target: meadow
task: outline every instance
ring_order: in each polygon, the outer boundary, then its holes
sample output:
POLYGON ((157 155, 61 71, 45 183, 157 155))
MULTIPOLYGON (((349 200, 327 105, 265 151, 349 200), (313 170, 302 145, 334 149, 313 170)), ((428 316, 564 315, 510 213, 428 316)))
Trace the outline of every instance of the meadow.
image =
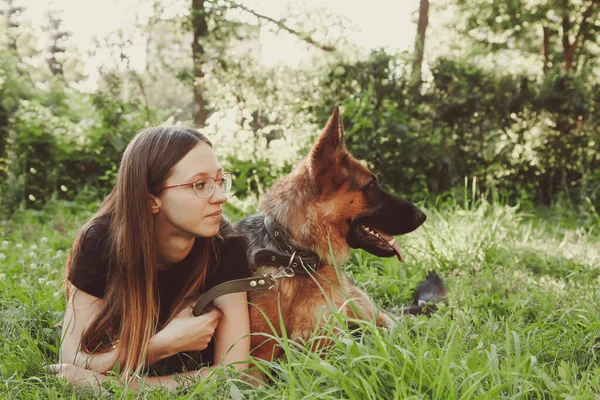
MULTIPOLYGON (((429 220, 415 232, 398 238, 406 258, 402 264, 395 259, 380 259, 361 251, 354 251, 344 270, 381 306, 392 313, 412 301, 412 291, 430 270, 436 270, 446 282, 450 301, 430 317, 395 316, 398 325, 388 331, 364 322, 335 334, 333 347, 319 353, 309 352, 310 343, 298 344, 279 338, 288 355, 283 360, 258 365, 271 382, 258 388, 247 384, 243 376, 221 369, 205 382, 187 382, 188 389, 179 391, 178 398, 287 399, 311 398, 330 399, 501 399, 600 399, 600 218, 593 212, 575 214, 558 207, 529 213, 503 203, 464 193, 464 198, 424 205, 429 220)), ((76 388, 46 373, 43 366, 57 362, 64 298, 62 288, 65 261, 76 230, 98 205, 93 202, 50 201, 42 211, 22 210, 0 224, 0 395, 1 399, 124 398, 176 398, 168 391, 145 389, 135 392, 113 384, 102 394, 76 388)), ((313 341, 345 320, 341 315, 334 315, 324 332, 316 332, 313 341)), ((239 212, 229 207, 230 214, 239 218, 239 212)))

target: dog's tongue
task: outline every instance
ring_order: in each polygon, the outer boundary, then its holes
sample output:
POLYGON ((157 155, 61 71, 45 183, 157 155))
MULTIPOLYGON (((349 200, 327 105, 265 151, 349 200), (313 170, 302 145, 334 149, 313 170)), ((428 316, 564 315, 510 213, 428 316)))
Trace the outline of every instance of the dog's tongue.
POLYGON ((379 230, 375 229, 380 236, 383 237, 389 244, 393 239, 392 247, 396 253, 397 257, 399 261, 403 261, 403 259, 400 248, 397 242, 394 237, 383 232, 379 230))

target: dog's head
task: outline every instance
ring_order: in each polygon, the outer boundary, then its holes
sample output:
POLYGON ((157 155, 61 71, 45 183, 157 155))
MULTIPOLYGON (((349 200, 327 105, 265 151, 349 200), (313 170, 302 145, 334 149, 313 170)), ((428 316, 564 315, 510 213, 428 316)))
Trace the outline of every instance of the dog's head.
POLYGON ((344 133, 339 108, 336 106, 324 130, 317 140, 308 157, 308 172, 315 192, 319 200, 321 214, 328 225, 332 227, 331 233, 344 237, 348 245, 353 248, 361 248, 379 257, 389 257, 396 255, 401 259, 400 250, 393 237, 411 232, 420 226, 426 219, 425 214, 417 207, 408 201, 395 196, 382 190, 374 174, 350 155, 344 144, 344 133))

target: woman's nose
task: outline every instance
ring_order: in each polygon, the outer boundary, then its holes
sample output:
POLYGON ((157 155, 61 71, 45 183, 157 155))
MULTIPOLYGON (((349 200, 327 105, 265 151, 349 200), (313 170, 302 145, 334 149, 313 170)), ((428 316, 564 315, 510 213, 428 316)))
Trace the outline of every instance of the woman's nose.
POLYGON ((221 187, 219 185, 215 185, 215 188, 213 193, 211 197, 210 196, 210 201, 213 203, 222 203, 226 202, 228 198, 221 187))

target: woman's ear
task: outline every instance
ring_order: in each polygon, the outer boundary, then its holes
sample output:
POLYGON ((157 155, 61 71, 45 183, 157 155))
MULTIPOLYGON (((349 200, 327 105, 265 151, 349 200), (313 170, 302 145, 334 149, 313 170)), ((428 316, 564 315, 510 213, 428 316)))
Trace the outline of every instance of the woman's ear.
POLYGON ((151 208, 153 214, 157 214, 160 212, 161 202, 160 198, 154 195, 149 193, 148 196, 148 201, 151 208))

